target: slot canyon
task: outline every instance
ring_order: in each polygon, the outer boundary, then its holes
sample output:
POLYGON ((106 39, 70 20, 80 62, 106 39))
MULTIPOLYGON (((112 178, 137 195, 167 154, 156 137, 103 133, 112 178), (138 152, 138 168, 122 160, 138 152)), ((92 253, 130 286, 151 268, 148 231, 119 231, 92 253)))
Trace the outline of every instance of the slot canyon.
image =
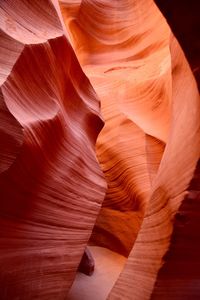
POLYGON ((0 0, 0 300, 200 300, 200 100, 199 96, 200 80, 200 2, 193 0, 0 0))

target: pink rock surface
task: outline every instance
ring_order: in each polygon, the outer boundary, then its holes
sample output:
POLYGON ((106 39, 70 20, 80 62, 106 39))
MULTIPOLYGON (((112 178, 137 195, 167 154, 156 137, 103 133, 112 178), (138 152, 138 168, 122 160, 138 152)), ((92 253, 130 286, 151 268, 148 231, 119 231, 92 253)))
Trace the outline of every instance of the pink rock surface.
POLYGON ((193 284, 200 282, 197 254, 193 246, 183 247, 184 252, 194 253, 194 259, 187 265, 188 258, 181 251, 185 238, 188 245, 192 235, 192 243, 198 247, 198 234, 193 234, 194 228, 198 228, 198 216, 194 212, 198 208, 199 166, 194 173, 200 152, 200 104, 197 86, 184 54, 165 19, 152 0, 34 0, 0 1, 0 200, 0 300, 60 299, 87 300, 122 299, 129 300, 168 299, 198 299, 200 292, 193 284), (95 263, 94 274, 90 277, 78 273, 82 261, 82 271, 86 273, 87 263, 95 263), (184 219, 185 214, 194 220, 188 226, 184 219), (189 274, 180 275, 185 268, 189 269, 189 274))
POLYGON ((0 213, 0 299, 64 299, 73 280, 84 250, 89 238, 104 196, 106 184, 96 158, 94 145, 98 134, 103 125, 99 112, 99 102, 91 85, 81 69, 74 53, 65 35, 54 7, 49 1, 38 1, 33 3, 26 1, 4 1, 0 3, 1 17, 2 37, 0 41, 0 55, 2 64, 1 83, 1 100, 0 104, 1 128, 0 134, 1 138, 1 161, 0 188, 1 192, 0 213))

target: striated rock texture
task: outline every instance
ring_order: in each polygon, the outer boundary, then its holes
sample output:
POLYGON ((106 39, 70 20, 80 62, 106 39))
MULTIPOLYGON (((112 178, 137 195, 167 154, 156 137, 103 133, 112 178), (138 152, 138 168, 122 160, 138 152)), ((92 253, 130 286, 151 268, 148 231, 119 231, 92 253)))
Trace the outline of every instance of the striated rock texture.
MULTIPOLYGON (((35 0, 0 1, 0 119, 0 189, 1 193, 0 210, 0 295, 2 300, 23 299, 51 299, 88 300, 120 299, 131 300, 166 299, 199 299, 199 235, 195 230, 198 226, 199 175, 200 133, 200 103, 197 85, 185 56, 165 19, 153 0, 35 0), (77 269, 89 275, 95 271, 91 277, 78 274, 77 269), (105 125, 100 117, 100 104, 105 125)), ((189 60, 196 76, 197 70, 189 60)))
MULTIPOLYGON (((150 299, 154 289, 158 272, 166 259, 165 254, 170 246, 172 233, 174 226, 174 216, 183 200, 198 159, 200 142, 199 121, 200 104, 197 86, 185 57, 165 20, 153 1, 126 0, 122 1, 93 1, 89 0, 77 1, 61 0, 60 4, 64 20, 70 34, 70 38, 78 58, 86 74, 89 78, 101 101, 105 125, 98 138, 97 145, 97 155, 108 184, 108 188, 106 196, 91 238, 91 243, 106 247, 128 257, 125 267, 109 295, 109 299, 150 299)), ((188 294, 186 290, 180 297, 187 298, 188 294)), ((170 299, 170 295, 165 298, 170 299)))
POLYGON ((68 16, 70 9, 69 1, 61 2, 61 6, 65 22, 70 31, 76 53, 81 65, 91 81, 101 101, 103 114, 105 121, 105 126, 98 139, 97 146, 97 154, 108 184, 108 189, 101 213, 97 221, 93 236, 92 241, 127 256, 131 250, 143 217, 145 206, 149 198, 154 174, 159 166, 160 160, 167 140, 170 122, 171 98, 170 92, 171 84, 169 42, 170 30, 151 0, 140 4, 133 1, 82 1, 79 9, 73 10, 78 12, 74 17, 68 16), (124 226, 119 225, 122 232, 116 227, 123 222, 124 226), (139 16, 144 13, 143 19, 139 16), (112 234, 112 243, 109 242, 112 234), (151 14, 146 13, 152 10, 151 14), (103 229, 104 234, 100 235, 103 229), (92 18, 93 14, 97 18, 92 18))
POLYGON ((97 136, 103 125, 99 112, 99 102, 91 85, 82 71, 75 55, 67 39, 55 9, 50 1, 7 1, 0 1, 1 36, 0 41, 0 77, 1 83, 0 110, 1 123, 0 128, 0 189, 1 193, 0 210, 0 300, 25 299, 64 299, 72 282, 89 238, 102 202, 104 197, 106 184, 96 159, 94 146, 97 136))

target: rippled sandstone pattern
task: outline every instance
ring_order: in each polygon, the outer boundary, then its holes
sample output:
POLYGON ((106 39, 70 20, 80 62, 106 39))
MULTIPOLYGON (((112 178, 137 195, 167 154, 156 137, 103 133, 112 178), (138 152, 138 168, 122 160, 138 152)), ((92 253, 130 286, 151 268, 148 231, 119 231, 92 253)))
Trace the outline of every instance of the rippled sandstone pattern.
POLYGON ((1 86, 0 111, 1 121, 0 136, 1 140, 0 161, 0 189, 1 193, 0 212, 0 296, 1 300, 22 299, 65 299, 88 241, 105 193, 106 184, 96 158, 94 145, 98 134, 103 125, 99 112, 99 102, 91 85, 81 69, 73 50, 67 39, 55 9, 50 1, 6 1, 0 1, 1 36, 0 41, 0 80, 1 86))
POLYGON ((0 82, 1 86, 0 103, 0 173, 1 202, 0 207, 0 291, 1 299, 62 299, 77 300, 129 299, 134 300, 157 299, 188 299, 189 294, 194 300, 199 298, 199 273, 195 264, 198 259, 198 250, 194 254, 194 260, 188 260, 187 251, 194 251, 194 247, 189 247, 190 241, 197 246, 198 234, 190 235, 198 225, 198 214, 193 213, 198 209, 198 167, 189 188, 189 195, 185 197, 199 157, 200 135, 200 106, 197 86, 185 57, 169 26, 152 0, 59 0, 10 1, 0 1, 0 82), (85 247, 88 243, 96 265, 93 276, 87 277, 77 272, 85 247), (105 123, 104 128, 100 115, 98 98, 101 103, 101 110, 105 123), (95 143, 98 163, 95 156, 95 143), (181 274, 185 268, 189 271, 181 274))
MULTIPOLYGON (((199 157, 199 97, 196 84, 184 55, 165 20, 155 5, 152 1, 94 1, 86 0, 74 2, 67 0, 60 0, 61 9, 68 30, 71 34, 71 40, 78 58, 85 72, 89 78, 101 101, 105 125, 98 138, 97 147, 97 154, 108 184, 108 190, 92 236, 91 242, 105 246, 129 257, 126 264, 110 294, 109 299, 149 299, 154 288, 158 271, 164 262, 163 258, 170 244, 174 221, 174 216, 182 201, 193 174, 196 163, 199 157)), ((187 296, 187 290, 182 296, 187 296)))

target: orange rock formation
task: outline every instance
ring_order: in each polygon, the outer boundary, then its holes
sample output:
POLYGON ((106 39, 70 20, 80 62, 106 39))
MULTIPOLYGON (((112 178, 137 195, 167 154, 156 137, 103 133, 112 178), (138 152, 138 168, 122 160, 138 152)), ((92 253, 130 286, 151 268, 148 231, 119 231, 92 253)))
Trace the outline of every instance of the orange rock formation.
MULTIPOLYGON (((0 213, 0 300, 22 299, 27 300, 38 299, 101 300, 108 299, 137 300, 160 299, 196 299, 200 298, 198 262, 198 250, 193 254, 198 263, 184 255, 189 246, 184 246, 184 237, 189 245, 190 236, 198 222, 193 210, 198 209, 199 194, 196 181, 199 177, 198 168, 189 188, 199 156, 200 142, 200 103, 197 85, 183 52, 161 12, 152 0, 35 0, 2 0, 0 4, 1 29, 0 38, 0 138, 0 188, 1 192, 0 213), (78 272, 88 265, 84 260, 90 260, 90 251, 83 254, 87 244, 96 263, 94 273, 90 278, 78 272), (181 273, 185 268, 189 269, 189 274, 181 273), (188 215, 193 219, 188 226, 188 215)), ((199 238, 197 233, 191 237, 194 244, 199 238)))

